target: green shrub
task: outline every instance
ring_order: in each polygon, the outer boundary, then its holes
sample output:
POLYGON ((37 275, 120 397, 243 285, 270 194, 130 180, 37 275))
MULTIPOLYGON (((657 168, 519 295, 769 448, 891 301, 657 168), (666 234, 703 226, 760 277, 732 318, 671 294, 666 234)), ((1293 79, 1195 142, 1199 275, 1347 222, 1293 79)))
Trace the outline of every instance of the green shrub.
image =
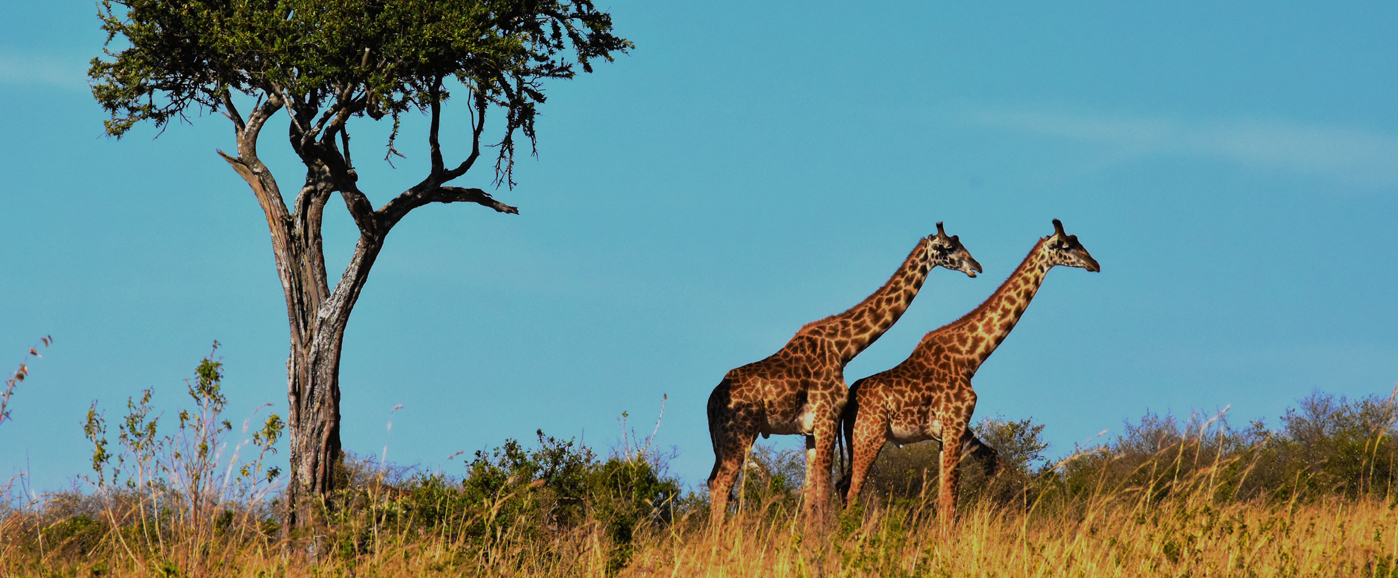
POLYGON ((1215 499, 1315 500, 1330 497, 1382 497, 1391 495, 1398 484, 1398 406, 1393 398, 1374 395, 1355 400, 1317 392, 1305 398, 1281 417, 1281 428, 1272 431, 1258 420, 1241 429, 1232 428, 1222 413, 1209 421, 1196 415, 1183 425, 1172 417, 1149 413, 1136 424, 1126 424, 1124 434, 1098 447, 1078 448, 1074 456, 1064 461, 1045 487, 1071 495, 1090 495, 1103 489, 1138 488, 1147 500, 1163 500, 1207 478, 1215 499))
POLYGON ((338 514, 331 517, 335 529, 333 550, 348 558, 372 551, 386 541, 409 541, 428 534, 459 544, 461 564, 482 560, 510 565, 510 558, 536 563, 558 553, 509 551, 498 547, 503 544, 533 543, 546 544, 561 535, 596 524, 610 542, 609 567, 616 572, 629 561, 636 532, 647 524, 665 525, 674 519, 680 493, 678 482, 663 475, 664 463, 655 456, 614 457, 601 461, 591 449, 537 433, 538 447, 531 450, 512 438, 491 452, 478 451, 460 481, 441 474, 416 474, 349 455, 344 461, 345 478, 352 484, 338 496, 338 514))

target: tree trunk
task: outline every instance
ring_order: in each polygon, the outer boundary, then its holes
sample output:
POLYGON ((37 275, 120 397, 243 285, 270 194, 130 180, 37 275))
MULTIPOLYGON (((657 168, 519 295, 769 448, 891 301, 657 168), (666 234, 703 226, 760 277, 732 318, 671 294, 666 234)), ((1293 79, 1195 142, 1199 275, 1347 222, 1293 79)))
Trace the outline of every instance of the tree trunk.
MULTIPOLYGON (((267 216, 278 275, 284 289, 290 332, 290 350, 287 363, 289 412, 287 422, 289 470, 283 534, 312 519, 319 504, 313 497, 328 497, 335 488, 335 467, 340 461, 339 363, 346 324, 382 244, 385 227, 361 226, 361 236, 351 260, 332 293, 327 284, 320 227, 324 206, 334 190, 327 183, 316 180, 314 170, 297 196, 294 212, 289 212, 270 172, 257 158, 246 132, 241 134, 239 158, 222 155, 252 188, 267 216)), ((365 215, 367 201, 359 195, 341 193, 355 216, 365 215)), ((367 224, 374 221, 372 208, 367 208, 367 224)))
POLYGON ((289 413, 287 424, 289 444, 289 475, 286 498, 287 502, 286 517, 284 528, 288 529, 315 518, 316 496, 325 496, 335 488, 335 467, 340 460, 338 359, 343 338, 343 331, 313 335, 310 347, 301 348, 293 345, 287 362, 289 413))
POLYGON ((289 445, 289 474, 283 534, 297 526, 316 519, 316 513, 323 506, 334 506, 316 498, 329 498, 337 485, 337 467, 341 462, 339 365, 346 325, 381 244, 381 239, 362 239, 337 288, 313 310, 308 306, 316 301, 308 295, 287 295, 290 320, 294 328, 305 321, 311 331, 302 333, 293 329, 291 348, 287 364, 289 413, 287 421, 289 445))

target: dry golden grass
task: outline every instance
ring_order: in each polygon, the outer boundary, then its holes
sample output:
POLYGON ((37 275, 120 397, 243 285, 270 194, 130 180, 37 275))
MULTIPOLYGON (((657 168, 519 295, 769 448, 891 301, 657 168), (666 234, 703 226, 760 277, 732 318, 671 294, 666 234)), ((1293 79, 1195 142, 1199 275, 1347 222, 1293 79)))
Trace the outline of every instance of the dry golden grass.
MULTIPOLYGON (((653 527, 638 533, 630 563, 619 576, 1124 576, 1398 576, 1398 500, 1328 500, 1307 504, 1240 503, 1213 505, 1178 499, 1151 505, 1111 494, 1081 508, 1040 508, 1024 514, 981 503, 969 506, 955 528, 945 532, 917 506, 847 510, 813 530, 778 506, 736 513, 722 534, 709 534, 699 514, 665 528, 653 527)), ((367 542, 355 554, 311 546, 335 541, 301 539, 294 547, 268 539, 236 540, 230 535, 201 543, 173 540, 160 558, 127 554, 110 533, 100 539, 105 545, 82 557, 63 544, 49 544, 47 554, 17 547, 15 539, 0 540, 4 576, 175 576, 606 576, 612 548, 599 525, 589 524, 537 541, 502 531, 485 550, 435 536, 364 532, 367 542)), ((2 524, 7 533, 22 528, 16 514, 2 524)))
POLYGON ((872 510, 836 521, 829 530, 816 537, 789 522, 769 525, 753 517, 741 518, 720 536, 676 533, 652 537, 639 551, 624 575, 641 576, 1085 576, 1398 576, 1398 513, 1391 502, 1363 501, 1274 506, 1239 504, 1217 507, 1175 503, 1146 508, 1105 505, 1082 517, 1009 514, 979 505, 965 514, 956 528, 943 534, 934 523, 918 523, 908 510, 872 510))
MULTIPOLYGON (((1021 464, 993 478, 963 477, 961 516, 949 529, 933 516, 936 497, 925 471, 922 491, 867 496, 869 501, 813 522, 797 517, 796 486, 782 471, 796 465, 756 453, 758 477, 746 481, 722 533, 710 533, 704 497, 683 497, 644 451, 602 461, 587 450, 540 435, 540 450, 526 451, 514 440, 490 455, 479 454, 464 479, 371 475, 346 466, 345 486, 318 523, 282 540, 277 529, 278 500, 261 463, 275 435, 273 418, 253 439, 260 452, 235 474, 236 455, 221 462, 213 448, 221 447, 218 414, 218 364, 207 357, 191 390, 199 410, 182 417, 177 434, 162 439, 146 419, 148 392, 119 428, 124 454, 106 453, 103 423, 88 414, 97 476, 90 491, 61 492, 36 501, 15 500, 7 483, 0 491, 0 577, 19 576, 559 576, 705 576, 1074 576, 1348 576, 1398 578, 1398 446, 1392 442, 1398 418, 1398 391, 1385 402, 1311 403, 1312 412, 1288 416, 1287 431, 1209 434, 1210 419, 1191 436, 1161 427, 1085 450, 1032 474, 1021 464), (122 463, 125 483, 115 483, 122 463)), ((1035 439, 1038 431, 1027 422, 1018 430, 1035 439)))

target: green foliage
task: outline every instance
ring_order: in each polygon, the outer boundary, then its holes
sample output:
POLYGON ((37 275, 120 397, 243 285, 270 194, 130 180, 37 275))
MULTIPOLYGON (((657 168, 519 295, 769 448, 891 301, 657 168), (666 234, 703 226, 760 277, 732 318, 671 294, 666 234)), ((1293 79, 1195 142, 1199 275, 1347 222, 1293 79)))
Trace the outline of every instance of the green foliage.
POLYGON ((1080 450, 1062 463, 1045 488, 1071 495, 1086 495, 1119 488, 1137 488, 1147 500, 1161 500, 1192 489, 1195 484, 1207 482, 1216 500, 1260 499, 1282 501, 1391 496, 1398 485, 1398 404, 1393 397, 1370 396, 1356 400, 1317 392, 1299 401, 1299 408, 1286 410, 1280 429, 1270 430, 1260 421, 1239 430, 1230 426, 1222 414, 1206 421, 1197 415, 1183 425, 1172 417, 1147 414, 1136 424, 1126 424, 1124 434, 1104 445, 1080 450))
MULTIPOLYGON (((414 474, 365 460, 347 459, 346 478, 350 488, 341 493, 342 508, 336 517, 335 551, 348 558, 384 548, 385 542, 432 535, 462 545, 461 564, 469 566, 466 560, 489 560, 493 563, 524 564, 523 558, 511 563, 509 559, 527 554, 503 548, 503 544, 521 541, 545 544, 562 535, 596 525, 610 543, 608 560, 613 572, 628 562, 636 534, 643 527, 671 523, 680 492, 678 482, 663 475, 663 464, 637 455, 600 460, 590 449, 538 433, 538 447, 531 450, 514 439, 489 452, 478 451, 459 483, 442 474, 414 474)), ((533 561, 559 554, 532 551, 533 561)))
POLYGON ((795 511, 805 479, 805 452, 795 448, 778 450, 770 446, 755 446, 749 455, 739 484, 740 492, 733 504, 742 508, 762 507, 769 510, 769 515, 777 515, 783 512, 795 511))
POLYGON ((393 117, 396 126, 400 113, 446 101, 451 95, 441 87, 444 79, 454 78, 471 91, 478 110, 492 104, 506 109, 506 125, 497 168, 508 174, 516 129, 533 141, 537 105, 546 101, 540 81, 551 78, 573 78, 577 66, 590 73, 593 59, 611 60, 613 52, 626 52, 632 43, 611 33, 612 19, 587 0, 102 0, 99 16, 108 35, 105 56, 91 60, 92 94, 112 117, 105 123, 108 134, 119 137, 144 120, 160 127, 193 111, 232 112, 232 94, 249 95, 298 109, 299 123, 310 124, 324 107, 326 116, 393 117))
POLYGON ((131 556, 138 552, 156 569, 183 572, 196 570, 171 561, 175 534, 200 543, 219 533, 244 532, 266 518, 264 499, 277 472, 263 463, 282 433, 281 417, 272 414, 250 442, 259 450, 256 459, 239 464, 236 450, 231 457, 223 454, 226 434, 232 430, 232 423, 220 418, 227 401, 221 390, 222 362, 215 357, 219 343, 214 342, 213 351, 198 364, 193 381, 186 379, 186 390, 195 407, 179 411, 174 431, 163 436, 159 416, 153 414, 154 388, 144 389, 139 397, 127 398, 127 414, 117 425, 119 448, 111 449, 106 437, 107 425, 94 400, 87 415, 83 433, 93 445, 92 465, 96 477, 90 480, 102 502, 99 515, 82 514, 103 523, 106 532, 131 556))
POLYGON ((1017 421, 1005 420, 998 416, 983 418, 973 427, 974 432, 982 442, 997 450, 1002 467, 1025 472, 1034 471, 1043 465, 1045 451, 1050 445, 1040 437, 1046 425, 1032 423, 1032 417, 1017 421))

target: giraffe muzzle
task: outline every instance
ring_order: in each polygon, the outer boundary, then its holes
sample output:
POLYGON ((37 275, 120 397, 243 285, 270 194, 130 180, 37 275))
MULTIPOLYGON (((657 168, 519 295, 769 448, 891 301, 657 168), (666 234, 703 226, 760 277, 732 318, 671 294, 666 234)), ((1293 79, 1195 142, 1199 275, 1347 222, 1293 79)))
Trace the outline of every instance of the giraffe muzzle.
POLYGON ((1084 268, 1091 272, 1100 272, 1100 265, 1095 259, 1090 256, 1086 256, 1085 259, 1086 263, 1084 268))
POLYGON ((962 270, 966 274, 970 277, 973 278, 977 277, 977 274, 983 272, 982 266, 973 258, 968 258, 966 263, 962 270))

